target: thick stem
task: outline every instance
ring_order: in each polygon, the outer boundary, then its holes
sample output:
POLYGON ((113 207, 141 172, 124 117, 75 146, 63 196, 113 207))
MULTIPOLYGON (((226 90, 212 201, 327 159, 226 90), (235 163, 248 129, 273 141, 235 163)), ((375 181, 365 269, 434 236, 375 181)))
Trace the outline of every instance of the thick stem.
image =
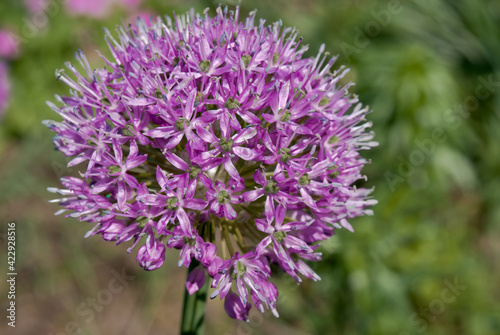
MULTIPOLYGON (((204 325, 205 307, 207 298, 208 284, 208 277, 204 285, 196 292, 190 295, 186 288, 185 292, 183 312, 181 326, 181 335, 204 335, 204 325)), ((188 275, 200 264, 197 260, 192 260, 188 270, 188 275)))

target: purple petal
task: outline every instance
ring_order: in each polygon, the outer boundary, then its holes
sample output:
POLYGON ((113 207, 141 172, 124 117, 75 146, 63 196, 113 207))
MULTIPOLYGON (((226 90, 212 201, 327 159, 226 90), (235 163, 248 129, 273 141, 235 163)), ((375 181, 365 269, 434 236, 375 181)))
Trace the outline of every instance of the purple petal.
POLYGON ((147 159, 147 155, 138 155, 140 156, 135 156, 137 157, 127 159, 125 166, 127 170, 137 167, 144 163, 147 159))
POLYGON ((124 181, 130 186, 133 188, 135 188, 139 187, 139 184, 136 178, 132 176, 127 174, 123 174, 122 176, 124 181))
POLYGON ((306 204, 307 205, 312 208, 317 208, 316 204, 312 198, 304 188, 302 188, 300 189, 300 193, 302 196, 303 200, 306 204))
POLYGON ((212 277, 214 277, 219 271, 219 269, 223 262, 221 258, 216 256, 212 261, 208 267, 207 270, 208 274, 212 277))
POLYGON ((225 204, 223 205, 224 211, 224 215, 227 219, 232 220, 236 219, 237 215, 236 211, 232 208, 230 204, 225 204))
POLYGON ((260 189, 261 190, 255 190, 246 192, 242 194, 243 198, 245 202, 252 202, 264 195, 264 190, 260 189))
POLYGON ((227 139, 229 137, 230 125, 229 126, 230 121, 230 117, 228 112, 223 112, 220 118, 219 119, 219 124, 221 129, 221 133, 222 137, 227 139))
POLYGON ((131 99, 130 99, 125 103, 129 106, 146 106, 154 104, 156 101, 152 99, 146 98, 133 98, 131 99))
POLYGON ((210 144, 219 142, 217 138, 211 133, 202 127, 198 125, 196 127, 197 133, 200 138, 206 142, 210 144))
POLYGON ((265 113, 261 115, 263 119, 269 123, 275 123, 279 118, 279 117, 273 114, 269 114, 265 113))
POLYGON ((165 127, 158 127, 147 132, 144 134, 150 137, 157 138, 166 138, 166 137, 171 135, 173 130, 173 128, 172 126, 169 126, 165 127))
POLYGON ((275 211, 272 198, 269 196, 267 196, 265 204, 265 215, 268 221, 271 222, 274 216, 275 212, 275 211))
POLYGON ((300 252, 300 251, 309 253, 313 252, 313 251, 309 245, 302 240, 296 237, 291 235, 287 235, 283 242, 284 246, 289 249, 293 249, 300 252))
POLYGON ((167 199, 167 197, 162 195, 148 194, 144 195, 139 196, 141 197, 136 198, 141 202, 147 205, 163 205, 167 199))
POLYGON ((129 158, 136 157, 139 152, 137 144, 135 140, 131 140, 130 143, 129 158))
POLYGON ((224 300, 224 308, 227 314, 232 318, 239 320, 244 320, 244 321, 248 320, 248 314, 251 307, 250 303, 247 302, 245 305, 242 303, 240 298, 235 292, 229 291, 224 300))
POLYGON ((213 158, 201 166, 202 171, 207 171, 219 166, 225 162, 225 158, 221 157, 217 158, 213 158))
POLYGON ((195 210, 201 210, 205 208, 208 204, 208 202, 201 199, 194 198, 192 199, 185 200, 183 201, 183 205, 186 209, 187 208, 195 210))
POLYGON ((230 158, 228 158, 224 163, 225 170, 227 171, 230 176, 236 179, 241 179, 238 173, 230 158))
POLYGON ((253 149, 248 148, 244 147, 234 147, 233 150, 234 153, 241 158, 247 161, 249 161, 256 160, 260 155, 258 152, 253 149))
POLYGON ((273 228, 271 225, 268 220, 260 219, 255 219, 255 223, 257 227, 257 229, 263 232, 265 232, 269 234, 273 232, 273 228))
POLYGON ((177 134, 170 138, 165 145, 165 148, 169 149, 173 148, 178 145, 181 141, 184 135, 184 133, 177 133, 177 134))
POLYGON ((305 276, 315 281, 317 281, 321 280, 320 276, 313 271, 308 265, 301 260, 298 260, 296 264, 298 272, 305 276))
POLYGON ((286 210, 284 206, 280 205, 276 208, 276 211, 275 216, 276 214, 275 220, 275 224, 277 229, 279 229, 281 226, 283 222, 286 215, 286 210))
POLYGON ((161 188, 164 189, 167 184, 168 180, 168 179, 163 171, 158 164, 156 171, 156 178, 161 188))
POLYGON ((180 207, 177 211, 177 218, 179 221, 180 225, 182 229, 185 233, 189 233, 192 229, 192 225, 186 213, 182 207, 180 207))
POLYGON ((242 276, 238 276, 236 280, 236 285, 239 296, 241 301, 243 305, 246 305, 248 302, 248 290, 245 284, 244 285, 244 280, 240 277, 242 276))
POLYGON ((126 187, 125 182, 120 180, 119 182, 118 180, 118 187, 117 196, 116 194, 117 199, 118 209, 123 210, 125 203, 127 200, 127 191, 126 187))
POLYGON ((200 266, 199 266, 195 268, 189 273, 189 274, 186 281, 186 287, 190 295, 191 295, 200 289, 205 284, 206 280, 206 276, 204 268, 200 266))
POLYGON ((286 81, 282 86, 279 93, 279 99, 277 109, 275 112, 285 109, 288 101, 288 98, 290 86, 290 81, 286 81))
POLYGON ((78 156, 70 161, 67 165, 67 167, 72 167, 81 163, 89 159, 90 158, 86 155, 82 154, 78 156))
POLYGON ((341 219, 340 222, 341 226, 352 232, 354 232, 354 230, 351 224, 345 219, 341 219))
POLYGON ((167 160, 173 165, 177 168, 184 171, 188 170, 189 168, 188 164, 183 160, 179 157, 171 152, 167 150, 166 150, 164 154, 167 160))
POLYGON ((209 265, 215 258, 216 256, 217 248, 214 243, 207 242, 206 245, 206 250, 201 261, 205 266, 209 265))
POLYGON ((194 104, 197 92, 196 90, 193 90, 189 95, 187 99, 183 114, 183 117, 188 120, 190 120, 193 114, 194 110, 194 104))
POLYGON ((247 128, 242 131, 237 135, 234 138, 234 145, 238 146, 242 144, 256 136, 258 134, 257 127, 250 127, 252 128, 247 128))
POLYGON ((264 175, 261 170, 256 170, 256 172, 254 174, 254 180, 259 184, 262 186, 267 185, 267 181, 264 175))
POLYGON ((201 151, 205 151, 206 150, 206 146, 204 142, 190 129, 189 128, 186 132, 186 137, 190 145, 193 149, 201 151))
POLYGON ((262 255, 262 254, 266 248, 271 242, 272 240, 271 236, 268 236, 262 240, 257 246, 255 251, 257 255, 262 255))
POLYGON ((121 165, 123 162, 123 156, 120 144, 119 144, 117 139, 113 139, 112 141, 113 151, 116 158, 116 162, 121 165))
POLYGON ((185 197, 186 199, 190 199, 194 197, 196 191, 197 185, 197 179, 194 179, 190 181, 188 180, 189 184, 188 185, 185 193, 185 197))

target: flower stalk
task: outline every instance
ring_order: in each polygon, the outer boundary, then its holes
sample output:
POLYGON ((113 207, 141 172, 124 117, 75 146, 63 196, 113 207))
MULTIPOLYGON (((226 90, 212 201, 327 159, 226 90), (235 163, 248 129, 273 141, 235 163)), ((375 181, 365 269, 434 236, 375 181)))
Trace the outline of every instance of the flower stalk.
MULTIPOLYGON (((191 295, 186 288, 185 292, 181 326, 181 335, 200 335, 204 334, 205 323, 204 322, 206 301, 207 299, 208 281, 205 281, 204 285, 198 290, 191 295)), ((188 275, 193 272, 195 268, 199 266, 199 262, 195 260, 191 262, 191 263, 188 269, 188 275)))

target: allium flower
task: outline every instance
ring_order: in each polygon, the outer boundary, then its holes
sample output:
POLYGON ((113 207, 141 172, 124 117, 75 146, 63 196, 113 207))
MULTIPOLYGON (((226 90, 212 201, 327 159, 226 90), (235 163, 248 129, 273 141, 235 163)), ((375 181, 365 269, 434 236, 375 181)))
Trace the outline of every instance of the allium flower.
POLYGON ((368 197, 371 190, 356 188, 352 183, 364 178, 360 171, 367 162, 358 152, 376 145, 365 118, 369 110, 348 94, 349 84, 341 86, 340 81, 348 70, 330 71, 335 60, 326 58, 323 45, 315 58, 303 58, 307 47, 301 46, 294 29, 281 27, 277 22, 267 27, 262 20, 256 26, 254 12, 242 22, 238 20, 239 10, 232 12, 218 8, 216 17, 191 13, 180 17, 153 20, 150 28, 141 20, 135 26, 120 28, 118 41, 106 30, 106 37, 111 53, 104 69, 93 70, 81 52, 75 56, 83 68, 83 75, 71 64, 66 64, 75 79, 60 70, 56 75, 71 88, 70 96, 56 97, 60 107, 47 103, 63 118, 62 122, 45 121, 46 125, 56 132, 53 143, 65 155, 75 157, 68 165, 81 164, 81 178, 67 177, 62 179, 65 189, 50 189, 62 195, 58 203, 71 212, 67 215, 96 225, 87 235, 101 234, 105 240, 115 240, 117 244, 133 240, 129 253, 139 242, 146 243, 137 250, 137 262, 147 270, 157 269, 163 262, 166 247, 180 249, 179 266, 189 266, 194 259, 201 264, 187 277, 187 288, 191 294, 204 284, 205 272, 213 278, 211 298, 225 298, 225 309, 232 318, 247 319, 251 301, 262 313, 266 307, 277 316, 276 306, 278 292, 271 280, 270 263, 275 263, 300 283, 303 277, 319 280, 319 276, 305 263, 320 260, 319 242, 332 236, 336 228, 352 229, 348 219, 373 212, 365 207, 377 203, 368 197))
POLYGON ((0 61, 0 118, 1 118, 3 114, 8 103, 9 96, 10 92, 10 86, 7 71, 7 67, 5 63, 0 61))

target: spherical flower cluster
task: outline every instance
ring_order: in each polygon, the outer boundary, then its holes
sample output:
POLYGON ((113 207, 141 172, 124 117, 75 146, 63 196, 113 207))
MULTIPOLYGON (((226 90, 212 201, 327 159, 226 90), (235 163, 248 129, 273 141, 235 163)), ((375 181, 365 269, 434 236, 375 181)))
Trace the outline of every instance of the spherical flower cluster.
POLYGON ((49 102, 49 106, 63 118, 62 122, 45 121, 46 125, 58 134, 53 138, 57 149, 72 158, 68 166, 82 166, 81 177, 65 177, 61 179, 65 189, 49 189, 63 196, 57 200, 71 216, 96 225, 86 236, 100 234, 104 239, 118 244, 133 240, 129 253, 142 241, 137 253, 137 261, 145 270, 154 270, 163 265, 166 247, 180 250, 179 266, 189 266, 194 259, 200 264, 187 278, 187 289, 191 294, 205 283, 206 273, 213 279, 211 297, 225 298, 225 309, 232 318, 246 320, 251 302, 260 310, 269 309, 276 315, 277 289, 270 279, 270 264, 275 263, 299 283, 304 277, 316 280, 321 279, 306 263, 321 260, 318 242, 333 236, 335 228, 353 229, 347 220, 371 212, 367 207, 376 202, 368 197, 371 190, 356 188, 353 183, 365 177, 359 172, 366 162, 358 153, 375 145, 365 117, 368 110, 348 94, 349 83, 342 87, 340 82, 347 70, 330 71, 335 60, 323 55, 323 46, 316 58, 302 58, 307 47, 301 46, 294 29, 282 27, 278 22, 267 26, 263 20, 256 26, 253 13, 241 23, 238 19, 239 10, 232 12, 218 8, 215 17, 190 13, 185 16, 155 20, 150 27, 140 21, 134 26, 119 29, 118 41, 106 30, 106 38, 112 55, 111 60, 103 56, 105 68, 93 70, 81 52, 76 55, 84 74, 68 63, 72 77, 60 70, 56 76, 71 88, 71 95, 62 97, 56 96, 58 106, 49 102))

